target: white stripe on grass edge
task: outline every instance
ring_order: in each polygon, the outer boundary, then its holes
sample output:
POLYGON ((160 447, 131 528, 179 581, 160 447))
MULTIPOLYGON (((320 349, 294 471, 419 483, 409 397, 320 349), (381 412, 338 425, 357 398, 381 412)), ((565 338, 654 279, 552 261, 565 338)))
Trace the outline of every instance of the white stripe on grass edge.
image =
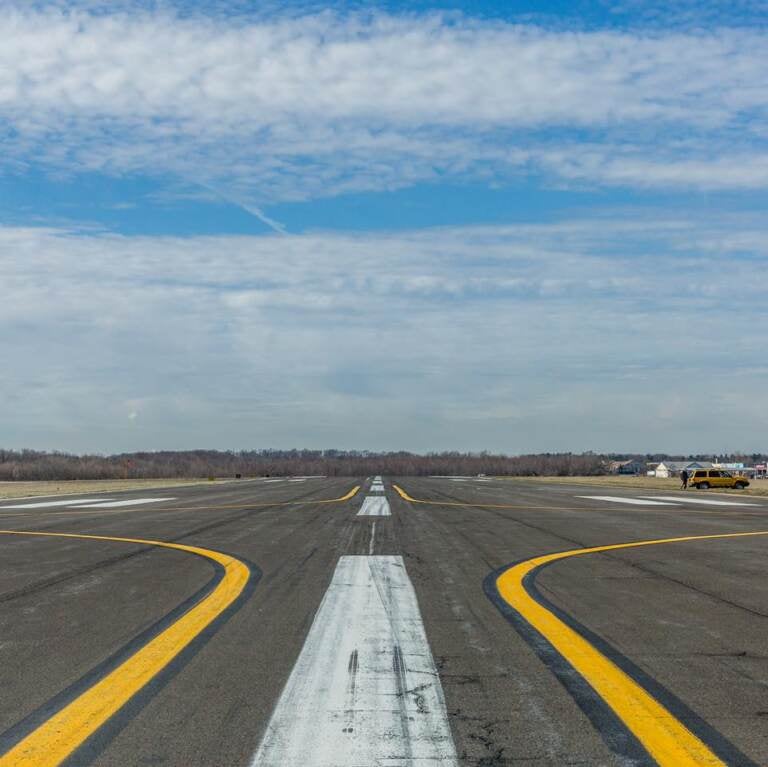
POLYGON ((389 504, 385 496, 366 496, 360 509, 357 516, 390 516, 391 512, 389 504))
POLYGON ((400 556, 343 556, 339 561, 331 583, 318 610, 302 650, 276 706, 250 767, 401 767, 417 765, 457 767, 458 761, 449 726, 443 693, 412 586, 400 556))
POLYGON ((664 502, 619 496, 615 497, 611 496, 583 495, 578 495, 577 498, 596 500, 634 505, 639 505, 652 506, 656 505, 661 506, 674 506, 674 503, 664 502))

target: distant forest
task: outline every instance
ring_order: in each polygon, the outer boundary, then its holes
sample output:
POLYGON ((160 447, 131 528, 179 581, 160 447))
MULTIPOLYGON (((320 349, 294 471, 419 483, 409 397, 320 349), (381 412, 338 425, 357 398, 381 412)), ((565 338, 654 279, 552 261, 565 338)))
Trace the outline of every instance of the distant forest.
POLYGON ((513 456, 484 453, 443 452, 426 454, 330 450, 274 450, 228 451, 202 450, 142 452, 113 455, 77 455, 55 452, 0 450, 0 481, 147 478, 181 478, 276 476, 304 475, 363 476, 378 474, 394 476, 460 475, 555 476, 598 475, 607 473, 606 463, 611 460, 638 459, 642 461, 697 459, 753 462, 766 460, 763 454, 678 456, 663 454, 645 454, 547 453, 513 456))

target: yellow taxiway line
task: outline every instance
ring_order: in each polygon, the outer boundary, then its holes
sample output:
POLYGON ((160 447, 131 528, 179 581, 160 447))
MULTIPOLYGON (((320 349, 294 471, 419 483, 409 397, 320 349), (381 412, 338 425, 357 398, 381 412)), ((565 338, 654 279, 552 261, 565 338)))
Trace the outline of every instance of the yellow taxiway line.
MULTIPOLYGON (((533 511, 564 511, 587 512, 609 512, 609 513, 638 511, 638 508, 616 507, 607 506, 603 507, 571 506, 544 506, 528 504, 502 504, 478 502, 431 500, 412 498, 403 488, 393 483, 393 487, 402 499, 410 503, 453 507, 499 509, 533 511)), ((714 511, 680 507, 674 509, 675 514, 683 514, 733 516, 734 511, 714 511)), ((663 514, 669 512, 669 507, 660 508, 643 507, 643 512, 663 514)), ((743 511, 739 510, 739 516, 765 516, 765 511, 755 512, 743 511)))
POLYGON ((223 568, 224 576, 211 593, 117 667, 56 713, 0 757, 0 767, 57 767, 159 673, 217 618, 229 608, 242 593, 250 578, 250 568, 239 560, 216 551, 198 547, 152 540, 93 535, 15 531, 2 530, 1 535, 21 535, 122 542, 167 548, 194 554, 210 560, 223 568))
MULTIPOLYGON (((519 563, 504 571, 496 580, 495 585, 500 597, 550 643, 554 648, 587 682, 620 719, 661 767, 727 767, 726 763, 639 684, 582 636, 528 593, 524 580, 539 568, 557 561, 580 555, 671 543, 768 535, 768 531, 755 531, 658 539, 577 549, 539 556, 519 563)), ((423 500, 413 498, 398 485, 392 485, 403 500, 413 503, 454 506, 497 508, 521 508, 507 505, 423 500)), ((541 507, 524 506, 533 509, 541 507)))
MULTIPOLYGON (((73 509, 57 511, 43 510, 46 516, 62 515, 66 516, 75 515, 106 515, 152 511, 153 512, 212 511, 223 509, 233 510, 257 508, 263 508, 321 504, 333 504, 347 501, 354 497, 360 489, 359 485, 354 487, 346 494, 340 498, 319 500, 291 501, 227 504, 223 504, 215 506, 196 506, 180 507, 148 506, 113 509, 103 509, 81 510, 73 509)), ((40 508, 22 513, 0 515, 0 519, 36 516, 41 512, 40 508)))
POLYGON ((524 579, 538 568, 556 561, 582 555, 662 544, 768 535, 768 531, 704 535, 641 541, 570 550, 536 557, 517 564, 504 571, 496 580, 496 587, 501 598, 547 640, 555 649, 589 684, 630 730, 661 767, 725 767, 726 763, 713 753, 705 743, 696 736, 640 685, 583 637, 530 595, 525 586, 524 579))

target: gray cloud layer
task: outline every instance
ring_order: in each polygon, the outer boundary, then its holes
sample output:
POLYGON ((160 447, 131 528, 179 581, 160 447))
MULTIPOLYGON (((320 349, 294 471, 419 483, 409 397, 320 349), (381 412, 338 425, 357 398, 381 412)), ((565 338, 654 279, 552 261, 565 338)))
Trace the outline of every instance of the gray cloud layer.
POLYGON ((762 221, 726 221, 719 224, 661 216, 644 221, 596 220, 545 226, 452 229, 374 236, 135 238, 40 229, 0 229, 0 317, 5 337, 0 392, 4 404, 4 442, 85 449, 188 446, 319 445, 420 449, 467 447, 518 451, 559 448, 755 449, 768 418, 755 404, 763 396, 766 371, 763 348, 768 280, 757 266, 768 254, 768 231, 762 221), (660 254, 637 260, 636 251, 660 254))

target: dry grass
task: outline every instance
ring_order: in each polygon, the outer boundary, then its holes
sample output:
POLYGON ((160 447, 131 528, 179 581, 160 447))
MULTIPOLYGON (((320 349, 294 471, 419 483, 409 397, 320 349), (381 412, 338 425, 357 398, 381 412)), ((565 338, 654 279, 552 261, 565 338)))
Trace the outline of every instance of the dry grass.
POLYGON ((201 484, 214 484, 206 480, 172 479, 132 479, 130 480, 85 480, 63 481, 24 481, 0 482, 0 499, 13 499, 34 496, 67 495, 93 493, 109 493, 124 490, 144 490, 201 484))
MULTIPOLYGON (((509 477, 499 478, 509 481, 519 480, 561 484, 575 484, 619 488, 626 488, 646 490, 661 490, 672 491, 680 489, 680 480, 676 478, 661 478, 642 476, 613 476, 563 477, 509 477)), ((730 489, 711 489, 705 492, 723 493, 722 492, 764 496, 768 495, 768 481, 764 480, 753 481, 749 488, 741 491, 730 489)))

